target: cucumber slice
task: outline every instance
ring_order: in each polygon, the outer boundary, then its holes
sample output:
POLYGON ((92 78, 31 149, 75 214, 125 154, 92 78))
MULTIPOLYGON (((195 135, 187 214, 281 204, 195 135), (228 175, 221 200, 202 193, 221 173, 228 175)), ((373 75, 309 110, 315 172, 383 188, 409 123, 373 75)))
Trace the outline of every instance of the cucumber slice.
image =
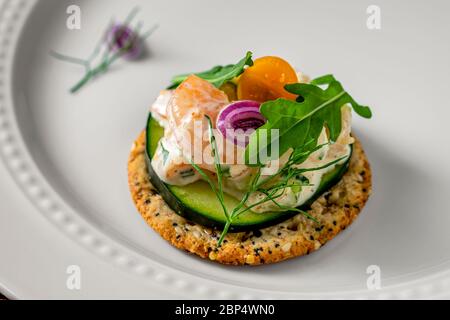
MULTIPOLYGON (((178 186, 168 185, 161 181, 151 165, 151 160, 165 131, 150 114, 147 125, 146 139, 146 151, 147 165, 150 177, 152 183, 170 207, 178 214, 187 219, 208 227, 223 229, 226 223, 226 218, 220 203, 214 193, 206 182, 201 181, 185 186, 178 186)), ((298 211, 257 213, 249 211, 237 217, 230 229, 231 232, 237 232, 249 230, 261 229, 284 221, 298 214, 298 211)), ((348 169, 349 161, 337 167, 332 171, 324 175, 317 191, 312 198, 298 209, 308 210, 311 204, 327 190, 337 183, 342 177, 348 169)), ((225 194, 225 204, 229 212, 238 205, 239 201, 232 197, 225 194)))

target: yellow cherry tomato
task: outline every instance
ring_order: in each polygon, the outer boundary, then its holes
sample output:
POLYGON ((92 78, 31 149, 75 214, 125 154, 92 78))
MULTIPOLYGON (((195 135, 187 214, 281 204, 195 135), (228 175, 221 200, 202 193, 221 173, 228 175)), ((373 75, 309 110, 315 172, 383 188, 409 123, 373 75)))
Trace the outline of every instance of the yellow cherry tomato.
POLYGON ((293 67, 287 62, 279 57, 267 56, 255 60, 253 66, 246 69, 239 79, 237 92, 239 100, 252 100, 262 102, 279 98, 284 98, 292 100, 296 100, 297 96, 286 91, 284 88, 285 84, 297 83, 298 79, 297 74, 293 67))

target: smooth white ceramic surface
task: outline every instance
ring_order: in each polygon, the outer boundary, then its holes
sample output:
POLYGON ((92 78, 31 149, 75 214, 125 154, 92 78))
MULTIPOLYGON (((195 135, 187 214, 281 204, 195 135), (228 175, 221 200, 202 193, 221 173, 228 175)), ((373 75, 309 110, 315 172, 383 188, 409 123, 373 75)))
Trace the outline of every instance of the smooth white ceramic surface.
POLYGON ((426 297, 448 295, 450 284, 450 213, 446 202, 450 188, 450 149, 446 125, 450 112, 447 100, 450 45, 446 40, 450 27, 446 14, 450 7, 445 1, 436 1, 432 7, 424 1, 415 4, 405 1, 378 1, 382 14, 382 30, 372 31, 366 27, 368 1, 321 2, 297 1, 189 1, 22 0, 3 2, 0 36, 0 143, 3 161, 2 176, 1 227, 9 231, 0 233, 0 284, 13 296, 28 298, 128 297, 133 298, 171 297, 176 298, 305 298, 426 297), (306 257, 275 265, 252 268, 223 267, 183 253, 173 248, 146 226, 133 206, 127 186, 126 162, 131 143, 145 125, 148 107, 173 74, 202 69, 239 59, 249 49, 257 55, 280 55, 311 76, 334 73, 357 99, 372 106, 375 117, 369 121, 355 118, 355 130, 363 142, 372 164, 374 177, 374 194, 355 224, 318 252, 306 257), (136 3, 142 7, 141 18, 149 28, 156 22, 161 26, 148 43, 147 57, 140 62, 116 64, 109 72, 73 96, 66 90, 83 75, 79 68, 53 60, 48 54, 51 49, 79 56, 87 56, 112 15, 123 18, 136 3), (65 288, 64 260, 85 267, 89 275, 82 290, 74 295, 65 288), (75 3, 82 8, 82 30, 72 32, 65 27, 67 5, 75 3), (382 290, 370 291, 366 289, 366 267, 378 264, 382 273, 382 290), (41 248, 57 246, 52 250, 22 251, 22 247, 31 241, 41 248), (105 290, 105 274, 112 275, 115 290, 105 290), (30 272, 42 275, 39 281, 28 280, 30 272), (34 226, 33 233, 23 231, 17 240, 17 230, 28 230, 34 226))

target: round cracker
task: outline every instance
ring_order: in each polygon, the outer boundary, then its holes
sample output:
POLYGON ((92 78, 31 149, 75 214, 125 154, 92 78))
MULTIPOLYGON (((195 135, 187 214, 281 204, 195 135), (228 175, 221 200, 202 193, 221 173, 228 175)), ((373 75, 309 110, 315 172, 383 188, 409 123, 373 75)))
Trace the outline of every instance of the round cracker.
POLYGON ((356 140, 348 172, 344 176, 341 181, 315 201, 308 212, 312 216, 317 220, 319 224, 300 214, 279 224, 260 230, 228 234, 221 247, 217 249, 217 244, 221 231, 205 227, 187 220, 175 213, 167 204, 152 186, 147 170, 145 150, 145 133, 143 132, 133 145, 128 164, 128 173, 129 185, 132 196, 138 210, 147 223, 166 240, 176 247, 204 258, 224 264, 237 265, 257 265, 275 263, 291 258, 308 254, 320 248, 352 223, 363 208, 371 193, 371 172, 369 163, 360 142, 356 140))

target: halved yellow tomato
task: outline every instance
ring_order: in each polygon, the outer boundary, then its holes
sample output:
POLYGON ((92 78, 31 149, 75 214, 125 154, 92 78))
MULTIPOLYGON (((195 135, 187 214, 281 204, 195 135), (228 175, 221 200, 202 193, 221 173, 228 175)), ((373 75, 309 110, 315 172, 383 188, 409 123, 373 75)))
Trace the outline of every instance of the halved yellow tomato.
POLYGON ((287 62, 279 57, 271 56, 267 56, 255 60, 253 66, 246 69, 239 79, 237 92, 239 100, 252 100, 261 102, 265 102, 269 100, 274 100, 278 98, 284 98, 292 100, 296 100, 297 96, 286 91, 284 88, 285 84, 298 83, 298 78, 295 69, 287 62))

